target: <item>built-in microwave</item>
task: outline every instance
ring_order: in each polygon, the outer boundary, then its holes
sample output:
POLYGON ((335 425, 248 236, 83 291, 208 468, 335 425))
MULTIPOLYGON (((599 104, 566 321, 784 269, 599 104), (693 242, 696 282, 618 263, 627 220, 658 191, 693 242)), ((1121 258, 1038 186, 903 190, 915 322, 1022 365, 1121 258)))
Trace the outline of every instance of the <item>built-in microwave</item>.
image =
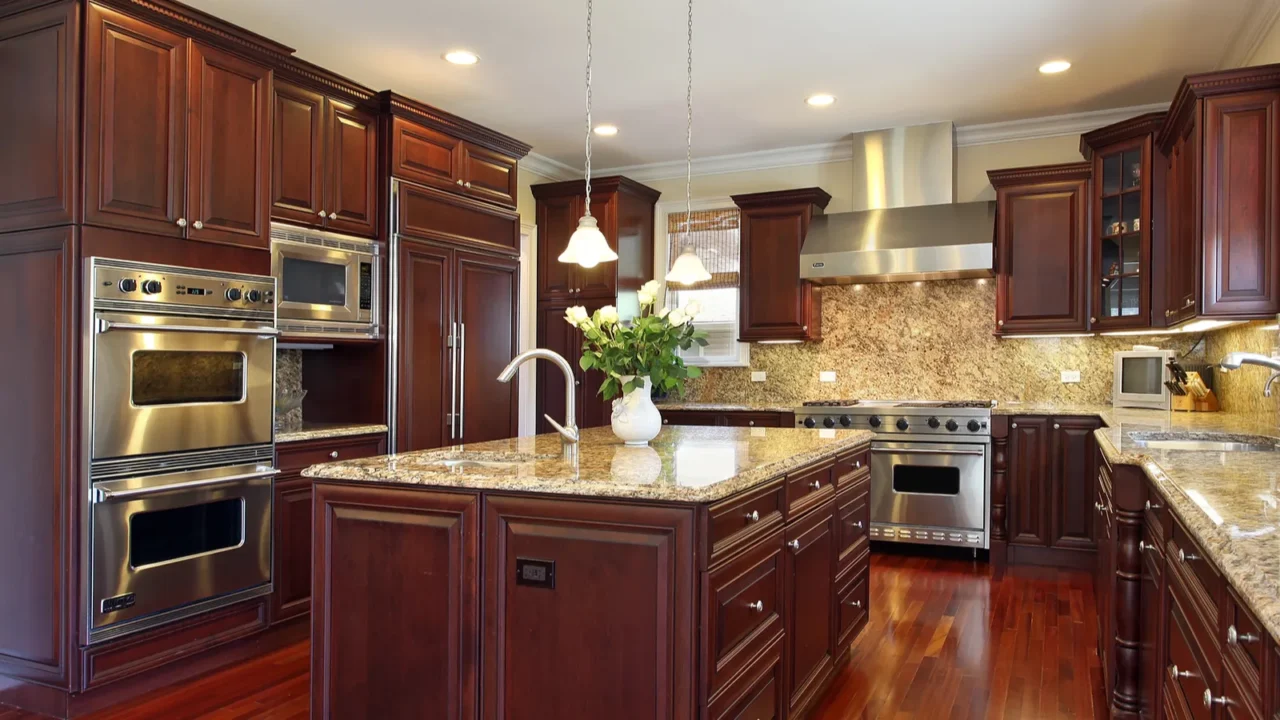
POLYGON ((1168 385, 1171 376, 1168 364, 1176 357, 1171 350, 1143 350, 1119 351, 1114 354, 1113 406, 1168 410, 1171 406, 1172 393, 1168 385))
POLYGON ((369 240, 275 223, 271 225, 272 273, 277 280, 277 326, 282 335, 294 336, 341 338, 359 337, 378 338, 382 336, 380 305, 381 287, 380 244, 369 240))

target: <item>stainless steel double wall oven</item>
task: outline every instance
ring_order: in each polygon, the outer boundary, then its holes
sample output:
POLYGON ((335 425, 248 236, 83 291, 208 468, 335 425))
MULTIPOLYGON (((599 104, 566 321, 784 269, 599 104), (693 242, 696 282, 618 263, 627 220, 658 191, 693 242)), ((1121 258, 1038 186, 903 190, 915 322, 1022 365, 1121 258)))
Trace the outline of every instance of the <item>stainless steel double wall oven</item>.
POLYGON ((276 287, 273 278, 95 258, 86 261, 85 364, 85 456, 89 459, 83 535, 86 641, 92 643, 270 592, 273 455, 273 427, 276 287))

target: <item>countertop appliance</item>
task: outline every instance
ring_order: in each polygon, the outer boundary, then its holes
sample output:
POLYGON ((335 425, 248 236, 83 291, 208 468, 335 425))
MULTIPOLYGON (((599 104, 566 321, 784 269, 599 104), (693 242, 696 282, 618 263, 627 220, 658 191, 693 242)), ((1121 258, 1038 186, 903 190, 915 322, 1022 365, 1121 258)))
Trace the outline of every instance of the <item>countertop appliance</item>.
POLYGON ((819 430, 862 429, 877 433, 871 444, 870 536, 873 540, 966 547, 976 550, 990 548, 991 401, 846 400, 808 402, 795 410, 797 426, 819 430))
POLYGON ((278 315, 280 332, 290 336, 341 339, 382 337, 380 244, 366 239, 273 223, 271 229, 272 273, 279 287, 278 315))
POLYGON ((1170 410, 1175 385, 1169 364, 1175 360, 1175 353, 1170 350, 1140 350, 1116 351, 1114 358, 1113 406, 1121 407, 1170 410))
POLYGON ((88 487, 82 513, 82 581, 85 592, 85 642, 91 644, 271 592, 272 480, 274 476, 273 419, 276 284, 273 278, 96 258, 86 260, 85 430, 88 487))

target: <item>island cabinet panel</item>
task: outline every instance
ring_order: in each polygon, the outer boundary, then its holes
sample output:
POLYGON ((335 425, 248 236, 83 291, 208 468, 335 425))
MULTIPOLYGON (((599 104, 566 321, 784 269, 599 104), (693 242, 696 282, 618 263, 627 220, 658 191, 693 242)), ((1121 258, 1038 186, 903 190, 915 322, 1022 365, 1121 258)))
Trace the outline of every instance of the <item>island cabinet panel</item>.
POLYGON ((488 495, 485 504, 484 568, 484 718, 540 720, 544 718, 688 719, 694 716, 696 686, 694 599, 694 521, 692 509, 488 495))
POLYGON ((838 532, 834 501, 830 501, 786 528, 784 624, 785 629, 784 670, 790 713, 796 717, 801 716, 816 700, 834 671, 836 627, 834 572, 838 547, 838 532))
POLYGON ((312 718, 419 718, 425 716, 454 719, 477 717, 478 675, 480 498, 476 494, 324 484, 316 485, 313 577, 312 688, 312 718))

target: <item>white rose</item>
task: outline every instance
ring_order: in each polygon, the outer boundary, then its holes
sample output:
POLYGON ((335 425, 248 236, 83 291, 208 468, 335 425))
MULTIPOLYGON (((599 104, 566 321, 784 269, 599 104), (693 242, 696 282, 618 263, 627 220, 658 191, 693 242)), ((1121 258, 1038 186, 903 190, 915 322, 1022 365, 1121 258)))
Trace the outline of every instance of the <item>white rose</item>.
POLYGON ((571 325, 575 327, 580 327, 588 318, 588 314, 583 306, 572 306, 567 309, 565 313, 565 320, 571 325))
POLYGON ((656 280, 652 280, 643 284, 638 293, 638 299, 641 306, 647 306, 655 303, 661 288, 661 284, 656 280))
POLYGON ((694 318, 701 313, 702 308, 698 301, 694 300, 687 303, 683 310, 686 315, 690 318, 694 318))
POLYGON ((670 312, 667 319, 673 327, 680 327, 686 323, 690 318, 680 309, 677 309, 670 312))
POLYGON ((662 309, 657 312, 657 317, 661 318, 665 318, 670 312, 670 308, 664 306, 662 309))
POLYGON ((601 325, 608 325, 617 323, 619 320, 619 314, 615 306, 608 305, 603 307, 599 311, 599 321, 601 325))

